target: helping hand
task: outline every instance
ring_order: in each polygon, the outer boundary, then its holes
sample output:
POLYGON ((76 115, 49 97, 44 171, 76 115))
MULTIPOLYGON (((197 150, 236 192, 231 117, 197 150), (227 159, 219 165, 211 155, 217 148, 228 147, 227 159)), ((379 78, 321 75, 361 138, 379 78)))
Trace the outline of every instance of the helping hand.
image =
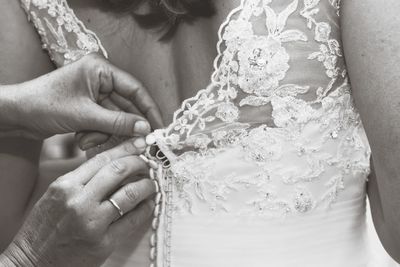
POLYGON ((151 131, 149 122, 153 128, 162 127, 161 115, 156 104, 142 84, 129 74, 117 68, 100 56, 91 54, 78 61, 31 81, 16 85, 4 86, 0 93, 2 99, 6 98, 9 100, 3 107, 1 118, 0 136, 19 136, 38 139, 43 139, 56 134, 72 132, 82 132, 79 136, 81 148, 86 149, 105 142, 109 135, 126 136, 146 135, 151 131))
POLYGON ((14 240, 5 252, 4 257, 18 266, 56 266, 60 267, 69 266, 100 266, 112 252, 119 241, 125 239, 139 227, 152 214, 154 203, 148 199, 156 190, 154 182, 149 179, 143 179, 136 182, 123 184, 127 177, 135 176, 149 172, 146 164, 138 155, 143 152, 145 145, 143 138, 134 140, 129 140, 110 150, 102 153, 93 158, 77 169, 59 178, 51 184, 47 191, 34 207, 14 240), (109 201, 111 197, 125 214, 121 217, 117 208, 109 201))

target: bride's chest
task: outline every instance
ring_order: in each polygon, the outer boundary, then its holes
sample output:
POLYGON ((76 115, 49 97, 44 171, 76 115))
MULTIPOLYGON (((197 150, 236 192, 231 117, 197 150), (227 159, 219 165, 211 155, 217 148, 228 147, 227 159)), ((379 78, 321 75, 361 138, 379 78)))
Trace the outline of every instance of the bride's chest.
POLYGON ((107 52, 112 63, 130 73, 143 82, 159 105, 164 115, 164 120, 169 123, 171 121, 173 112, 178 109, 182 100, 195 95, 198 90, 206 87, 209 82, 213 67, 213 61, 216 55, 217 32, 219 26, 231 9, 238 5, 239 0, 225 1, 216 5, 217 14, 212 18, 199 20, 194 23, 181 25, 172 39, 164 42, 160 42, 161 33, 156 30, 150 30, 141 28, 130 15, 121 15, 111 12, 103 12, 95 1, 80 1, 70 0, 69 4, 79 19, 98 36, 107 52))

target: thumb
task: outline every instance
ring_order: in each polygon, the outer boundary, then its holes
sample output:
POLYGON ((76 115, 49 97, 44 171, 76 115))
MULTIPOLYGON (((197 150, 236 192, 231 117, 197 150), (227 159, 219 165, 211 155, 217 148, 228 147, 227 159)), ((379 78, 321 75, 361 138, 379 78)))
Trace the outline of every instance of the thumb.
POLYGON ((115 111, 109 110, 97 104, 93 104, 90 108, 89 118, 89 122, 87 125, 91 129, 81 129, 86 130, 97 131, 113 135, 122 136, 132 136, 145 135, 149 134, 151 129, 149 123, 142 117, 138 115, 124 112, 125 111, 115 111))

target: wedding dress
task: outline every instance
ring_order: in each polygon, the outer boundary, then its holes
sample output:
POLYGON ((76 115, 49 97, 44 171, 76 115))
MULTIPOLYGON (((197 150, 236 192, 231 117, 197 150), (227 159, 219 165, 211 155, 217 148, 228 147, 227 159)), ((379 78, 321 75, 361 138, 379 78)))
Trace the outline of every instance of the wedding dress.
MULTIPOLYGON (((217 48, 218 52, 210 85, 192 98, 185 100, 168 127, 155 131, 152 136, 165 157, 158 157, 160 167, 156 175, 161 187, 161 204, 152 238, 153 266, 303 266, 390 266, 374 260, 370 251, 365 217, 366 182, 369 172, 370 148, 358 112, 354 106, 344 60, 340 34, 340 0, 242 0, 239 6, 232 11, 220 28, 217 48)), ((107 54, 98 37, 77 18, 64 0, 22 0, 22 5, 41 36, 44 47, 58 67, 70 63, 91 52, 107 54)), ((117 253, 107 262, 108 266, 143 266, 133 257, 122 258, 117 253)), ((135 250, 148 254, 147 237, 135 250)))

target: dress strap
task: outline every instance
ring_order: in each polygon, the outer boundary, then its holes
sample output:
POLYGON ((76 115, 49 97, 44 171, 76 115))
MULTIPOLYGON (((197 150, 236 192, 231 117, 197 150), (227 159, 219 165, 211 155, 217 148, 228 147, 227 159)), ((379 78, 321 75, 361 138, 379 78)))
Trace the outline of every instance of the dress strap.
POLYGON ((95 33, 87 29, 83 23, 76 16, 65 0, 21 0, 22 7, 26 11, 28 18, 34 25, 41 38, 43 44, 43 48, 47 50, 53 62, 59 67, 73 62, 90 53, 101 53, 107 58, 107 53, 95 33))

